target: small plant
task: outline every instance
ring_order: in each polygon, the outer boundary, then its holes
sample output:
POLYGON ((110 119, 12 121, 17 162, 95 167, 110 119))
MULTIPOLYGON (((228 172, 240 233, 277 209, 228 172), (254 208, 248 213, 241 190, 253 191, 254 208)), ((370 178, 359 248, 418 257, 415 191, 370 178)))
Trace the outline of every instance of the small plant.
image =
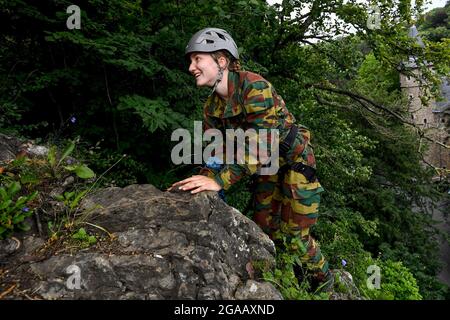
POLYGON ((9 236, 16 230, 22 230, 24 231, 29 230, 29 226, 23 221, 28 217, 32 215, 33 210, 26 206, 37 196, 38 192, 36 191, 29 195, 16 198, 17 194, 21 190, 21 186, 19 182, 15 181, 4 187, 0 187, 0 239, 3 239, 9 236))
POLYGON ((308 274, 304 273, 305 275, 301 281, 295 271, 297 268, 297 271, 302 268, 301 256, 306 253, 306 249, 302 242, 296 238, 290 237, 279 232, 276 236, 277 240, 277 245, 276 266, 274 270, 264 270, 263 275, 264 280, 273 283, 280 291, 284 298, 290 300, 324 300, 328 299, 328 293, 312 293, 309 282, 308 274))
POLYGON ((17 180, 20 184, 28 189, 32 189, 41 182, 40 180, 39 173, 36 169, 32 164, 30 159, 25 156, 20 156, 6 164, 5 167, 1 167, 0 178, 0 183, 4 185, 9 184, 17 180))
POLYGON ((64 192, 64 194, 62 195, 58 195, 54 198, 59 201, 63 202, 64 204, 69 210, 71 212, 76 209, 79 203, 87 193, 90 190, 84 190, 80 192, 73 191, 69 192, 64 192))
POLYGON ((88 234, 85 229, 81 227, 82 228, 79 228, 77 232, 72 235, 72 239, 76 240, 80 246, 80 247, 85 248, 86 248, 96 243, 97 243, 97 239, 95 236, 91 235, 88 234))
POLYGON ((85 179, 94 178, 95 174, 90 168, 83 164, 72 164, 72 160, 67 158, 73 151, 75 147, 75 142, 71 140, 69 144, 58 159, 57 146, 51 146, 47 157, 50 169, 51 175, 56 178, 60 177, 62 169, 64 169, 69 172, 74 173, 80 178, 85 179), (62 165, 66 163, 68 165, 62 165))
POLYGON ((63 194, 55 196, 55 199, 62 202, 63 206, 58 216, 52 221, 48 221, 48 229, 51 235, 51 238, 57 239, 61 234, 61 230, 71 230, 77 224, 76 217, 79 203, 83 198, 89 191, 89 188, 80 192, 75 191, 65 192, 63 194))

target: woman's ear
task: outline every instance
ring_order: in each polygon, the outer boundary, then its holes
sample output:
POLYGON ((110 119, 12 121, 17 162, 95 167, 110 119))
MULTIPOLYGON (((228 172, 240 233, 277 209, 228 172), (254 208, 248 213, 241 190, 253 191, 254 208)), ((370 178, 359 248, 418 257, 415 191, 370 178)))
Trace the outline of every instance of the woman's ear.
POLYGON ((228 65, 228 60, 223 56, 221 56, 218 60, 219 64, 222 69, 227 69, 228 65))

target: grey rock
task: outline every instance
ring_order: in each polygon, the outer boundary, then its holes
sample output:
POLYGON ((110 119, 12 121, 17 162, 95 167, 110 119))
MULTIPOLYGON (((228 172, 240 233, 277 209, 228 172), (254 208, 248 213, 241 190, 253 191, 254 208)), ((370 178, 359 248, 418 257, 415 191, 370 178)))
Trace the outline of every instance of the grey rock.
POLYGON ((47 147, 43 146, 38 146, 32 145, 26 149, 29 154, 29 155, 34 156, 40 157, 47 156, 49 150, 47 147))
MULTIPOLYGON (((46 259, 19 266, 11 277, 21 279, 21 290, 31 290, 39 297, 45 299, 281 299, 281 295, 271 284, 259 281, 247 272, 246 265, 251 262, 264 260, 270 267, 275 264, 275 248, 273 242, 260 230, 258 226, 235 209, 227 205, 213 192, 204 192, 199 194, 163 192, 150 185, 133 185, 123 188, 112 187, 100 190, 84 199, 80 208, 89 215, 89 222, 103 228, 115 236, 114 240, 101 242, 90 248, 68 253, 63 251, 46 259)), ((91 228, 90 233, 99 229, 91 228)))
POLYGON ((0 164, 3 163, 10 161, 16 158, 16 156, 19 151, 22 144, 22 141, 14 137, 8 136, 0 133, 0 164))
POLYGON ((348 271, 335 269, 330 271, 332 272, 334 282, 333 287, 330 291, 330 300, 364 300, 358 289, 355 284, 352 276, 348 271))
POLYGON ((238 288, 235 294, 235 298, 241 300, 282 300, 283 298, 279 291, 275 289, 273 285, 267 282, 263 283, 252 280, 247 280, 246 283, 238 288))
POLYGON ((49 150, 47 147, 43 146, 34 145, 32 141, 23 141, 15 137, 2 134, 0 134, 0 164, 9 162, 15 159, 18 154, 22 152, 29 157, 42 157, 47 155, 49 150))
POLYGON ((72 176, 70 176, 66 178, 62 184, 63 187, 67 187, 75 182, 75 178, 72 176))
POLYGON ((21 241, 16 238, 8 238, 6 239, 0 240, 0 260, 4 259, 8 256, 18 251, 21 246, 21 241))
POLYGON ((64 193, 65 189, 64 187, 55 187, 54 189, 50 191, 48 195, 53 199, 57 199, 57 197, 62 195, 64 193))

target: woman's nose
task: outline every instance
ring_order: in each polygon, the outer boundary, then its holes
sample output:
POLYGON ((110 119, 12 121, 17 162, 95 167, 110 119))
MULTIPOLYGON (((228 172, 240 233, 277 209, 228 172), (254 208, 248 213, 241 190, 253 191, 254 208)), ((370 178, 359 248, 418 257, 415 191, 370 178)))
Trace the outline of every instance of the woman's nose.
POLYGON ((191 63, 188 70, 189 70, 190 73, 193 74, 195 70, 195 67, 194 62, 191 62, 191 63))

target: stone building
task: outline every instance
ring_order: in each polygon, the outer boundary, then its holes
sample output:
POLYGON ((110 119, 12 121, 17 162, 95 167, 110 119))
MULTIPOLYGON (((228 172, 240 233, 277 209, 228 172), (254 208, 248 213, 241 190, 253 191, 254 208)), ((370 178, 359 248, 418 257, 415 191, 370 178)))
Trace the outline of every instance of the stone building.
MULTIPOLYGON (((423 88, 420 83, 420 72, 415 62, 414 57, 410 57, 409 61, 404 63, 403 67, 414 74, 414 76, 410 76, 400 72, 400 83, 402 90, 409 99, 408 106, 412 121, 429 137, 446 145, 450 145, 449 123, 450 119, 450 78, 443 78, 441 88, 441 99, 429 101, 428 106, 423 104, 421 98, 424 95, 423 88)), ((443 176, 449 177, 450 161, 450 150, 438 144, 424 141, 427 147, 424 153, 424 161, 440 169, 443 176)), ((416 39, 416 41, 419 45, 424 46, 415 26, 411 26, 409 36, 416 39)), ((432 68, 431 63, 428 67, 432 68)))

